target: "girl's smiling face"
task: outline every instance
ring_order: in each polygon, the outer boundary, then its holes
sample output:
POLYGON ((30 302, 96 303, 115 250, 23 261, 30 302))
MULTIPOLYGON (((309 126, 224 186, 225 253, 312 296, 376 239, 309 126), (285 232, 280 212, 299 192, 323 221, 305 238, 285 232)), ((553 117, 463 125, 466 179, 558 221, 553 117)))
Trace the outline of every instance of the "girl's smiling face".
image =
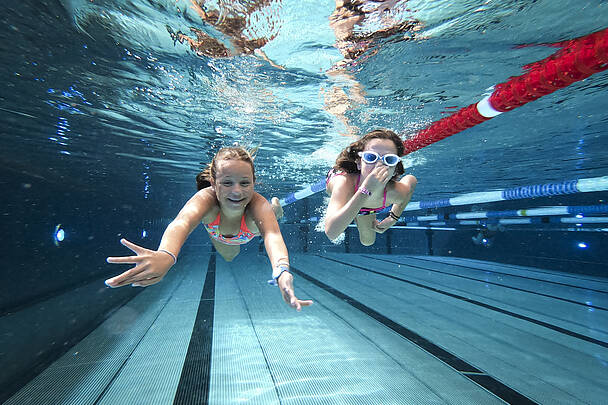
MULTIPOLYGON (((369 151, 376 152, 381 157, 387 154, 397 154, 397 148, 392 140, 375 138, 366 143, 365 147, 363 149, 364 152, 369 151)), ((380 158, 372 164, 367 163, 360 158, 357 158, 357 166, 361 173, 361 180, 365 179, 372 171, 376 167, 384 165, 382 158, 380 158)), ((392 178, 395 172, 396 166, 387 166, 389 173, 389 178, 392 178)))
POLYGON ((254 191, 253 171, 250 163, 240 160, 232 160, 221 160, 217 162, 215 183, 214 186, 216 195, 221 207, 233 211, 240 211, 244 210, 248 203, 251 201, 254 191))

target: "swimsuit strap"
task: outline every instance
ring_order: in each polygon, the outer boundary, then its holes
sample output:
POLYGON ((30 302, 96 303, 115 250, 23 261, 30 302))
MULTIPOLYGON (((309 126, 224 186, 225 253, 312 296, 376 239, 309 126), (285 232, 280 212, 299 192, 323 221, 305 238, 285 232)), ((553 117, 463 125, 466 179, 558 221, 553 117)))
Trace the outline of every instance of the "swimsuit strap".
POLYGON ((244 233, 253 233, 248 228, 248 227, 246 223, 245 214, 244 212, 241 220, 241 224, 240 226, 239 235, 240 235, 244 233))
POLYGON ((337 171, 333 168, 329 170, 326 177, 326 187, 328 187, 329 183, 335 176, 342 175, 346 176, 346 173, 339 171, 337 171))
MULTIPOLYGON (((241 221, 240 228, 238 232, 235 236, 231 237, 234 238, 240 236, 245 233, 249 233, 254 234, 249 229, 246 223, 245 214, 242 215, 241 221)), ((219 211, 217 216, 214 221, 208 224, 206 224, 206 227, 211 228, 216 228, 217 230, 217 234, 221 235, 223 238, 224 236, 220 234, 219 229, 220 224, 221 220, 221 211, 219 211)))
POLYGON ((248 227, 247 227, 245 214, 241 217, 241 221, 240 228, 237 235, 230 237, 226 237, 221 234, 219 230, 221 214, 219 212, 218 215, 212 223, 208 224, 203 223, 205 227, 208 232, 210 237, 222 243, 230 245, 238 245, 243 244, 248 242, 252 239, 257 235, 250 231, 248 227))
POLYGON ((215 220, 208 224, 206 225, 209 227, 219 226, 220 224, 220 219, 221 211, 218 211, 218 214, 215 220))

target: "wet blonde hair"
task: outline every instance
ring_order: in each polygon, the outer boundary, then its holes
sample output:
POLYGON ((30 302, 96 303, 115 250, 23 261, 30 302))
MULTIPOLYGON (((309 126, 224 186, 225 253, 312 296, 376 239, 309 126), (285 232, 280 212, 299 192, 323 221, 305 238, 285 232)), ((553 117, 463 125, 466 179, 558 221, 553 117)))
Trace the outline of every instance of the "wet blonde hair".
POLYGON ((197 189, 200 190, 205 188, 211 186, 211 179, 215 182, 217 170, 217 162, 223 160, 240 160, 249 163, 251 166, 254 183, 256 179, 255 174, 254 164, 253 162, 258 149, 258 146, 248 151, 248 150, 239 146, 234 147, 224 147, 219 150, 205 169, 200 172, 196 177, 197 189))
MULTIPOLYGON (((369 132, 357 141, 350 144, 347 148, 343 150, 337 158, 333 170, 349 173, 361 173, 357 166, 357 162, 359 158, 358 153, 359 152, 363 151, 368 142, 374 139, 385 139, 393 141, 395 145, 397 153, 396 154, 401 157, 405 154, 404 144, 397 134, 390 130, 386 129, 379 129, 369 132)), ((391 180, 396 180, 397 178, 405 173, 404 167, 401 161, 399 161, 395 168, 395 173, 391 180)))

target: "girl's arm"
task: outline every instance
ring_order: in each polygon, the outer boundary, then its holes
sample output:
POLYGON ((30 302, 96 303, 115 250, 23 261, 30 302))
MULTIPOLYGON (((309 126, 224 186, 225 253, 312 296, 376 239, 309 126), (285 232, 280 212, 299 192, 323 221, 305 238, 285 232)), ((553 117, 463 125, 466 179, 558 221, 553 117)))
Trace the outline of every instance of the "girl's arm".
POLYGON ((375 229, 377 233, 383 233, 397 222, 397 218, 399 218, 409 202, 410 201, 417 183, 417 179, 412 175, 406 175, 399 181, 395 183, 395 191, 398 196, 397 201, 392 206, 388 216, 380 222, 376 222, 374 229, 375 229))
POLYGON ((300 311, 302 306, 308 306, 313 303, 309 300, 300 300, 295 296, 293 284, 293 277, 289 270, 289 261, 288 252, 285 244, 274 212, 270 203, 263 197, 259 194, 255 193, 249 205, 249 210, 263 239, 267 253, 273 269, 273 279, 275 279, 280 289, 284 301, 293 308, 300 311))
POLYGON ((217 204, 214 194, 210 189, 203 189, 196 194, 186 203, 177 216, 166 229, 162 237, 159 247, 156 251, 144 248, 122 238, 121 243, 134 252, 136 256, 107 257, 107 263, 130 264, 136 265, 132 268, 115 277, 106 280, 106 285, 113 287, 119 287, 129 284, 136 286, 146 286, 159 282, 176 262, 181 248, 189 235, 201 221, 204 215, 217 204))
POLYGON ((264 242, 267 253, 273 269, 280 264, 284 264, 289 265, 289 261, 288 252, 285 244, 275 215, 270 204, 266 199, 256 192, 251 201, 248 208, 259 230, 264 242))
POLYGON ((177 216, 167 227, 162 237, 158 250, 166 250, 172 253, 177 257, 183 245, 190 234, 201 222, 203 218, 213 207, 217 206, 217 201, 214 193, 210 188, 206 188, 196 193, 184 206, 180 211, 177 216))
POLYGON ((357 191, 353 192, 354 185, 347 175, 342 176, 335 176, 331 181, 331 197, 326 211, 325 222, 325 233, 330 240, 336 239, 347 227, 354 219, 361 208, 363 207, 368 196, 357 191))

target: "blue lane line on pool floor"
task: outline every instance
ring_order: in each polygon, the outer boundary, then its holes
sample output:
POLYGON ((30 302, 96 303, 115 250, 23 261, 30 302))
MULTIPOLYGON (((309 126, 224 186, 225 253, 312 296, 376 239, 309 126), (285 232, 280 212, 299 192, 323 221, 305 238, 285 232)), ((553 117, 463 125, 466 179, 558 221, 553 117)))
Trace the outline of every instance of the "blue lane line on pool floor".
POLYGON ((306 280, 328 292, 386 326, 414 344, 446 364, 461 374, 506 402, 510 404, 537 404, 536 402, 504 384, 493 377, 478 369, 464 360, 451 353, 415 332, 392 320, 353 298, 328 285, 292 266, 289 269, 306 280))
POLYGON ((209 396, 211 361, 213 331, 216 263, 216 254, 212 253, 210 257, 206 277, 188 349, 173 404, 177 405, 196 404, 208 404, 209 396))
POLYGON ((603 347, 608 348, 608 343, 558 326, 536 319, 510 311, 491 305, 459 295, 442 290, 420 283, 387 274, 349 263, 318 255, 320 257, 324 259, 359 269, 403 282, 441 294, 457 299, 498 312, 545 327, 554 331, 592 343, 603 347))

